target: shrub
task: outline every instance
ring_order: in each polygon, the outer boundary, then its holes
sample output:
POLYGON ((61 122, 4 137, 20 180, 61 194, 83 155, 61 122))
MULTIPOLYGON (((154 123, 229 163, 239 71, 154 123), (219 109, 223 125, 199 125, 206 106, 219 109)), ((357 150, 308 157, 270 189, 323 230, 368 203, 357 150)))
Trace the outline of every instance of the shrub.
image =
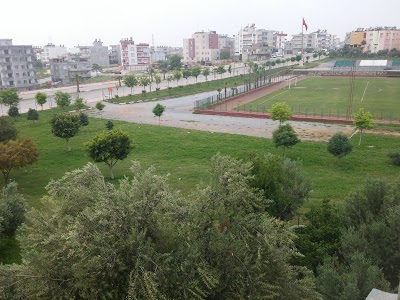
POLYGON ((392 152, 388 154, 388 155, 390 159, 392 164, 398 166, 400 166, 400 152, 392 152))
POLYGON ((27 118, 28 120, 32 120, 34 121, 39 119, 39 115, 37 111, 37 110, 29 108, 28 112, 27 113, 27 118))
POLYGON ((142 90, 142 94, 146 94, 146 90, 142 90))
POLYGON ((118 97, 119 99, 119 95, 115 95, 116 100, 118 97))
POLYGON ((105 127, 106 125, 106 129, 108 130, 112 130, 114 126, 113 122, 111 121, 107 121, 105 127))
POLYGON ((18 107, 14 106, 11 106, 8 111, 8 115, 11 117, 16 117, 20 115, 19 112, 18 107))
POLYGON ((89 125, 89 119, 87 114, 81 112, 79 116, 80 118, 80 124, 81 126, 85 126, 89 125))

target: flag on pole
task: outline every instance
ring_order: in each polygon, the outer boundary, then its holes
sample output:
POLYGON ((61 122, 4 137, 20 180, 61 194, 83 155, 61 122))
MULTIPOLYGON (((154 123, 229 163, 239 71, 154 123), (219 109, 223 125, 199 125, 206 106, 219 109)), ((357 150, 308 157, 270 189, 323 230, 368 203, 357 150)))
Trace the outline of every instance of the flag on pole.
POLYGON ((308 30, 308 26, 303 17, 303 26, 305 26, 306 32, 308 30))

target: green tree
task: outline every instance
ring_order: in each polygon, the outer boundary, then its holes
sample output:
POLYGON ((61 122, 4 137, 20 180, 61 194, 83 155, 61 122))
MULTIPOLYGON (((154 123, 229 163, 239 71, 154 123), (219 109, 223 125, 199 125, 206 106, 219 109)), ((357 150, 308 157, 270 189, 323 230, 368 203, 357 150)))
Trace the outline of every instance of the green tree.
POLYGON ((330 138, 328 142, 327 148, 328 152, 335 156, 336 157, 341 158, 352 152, 352 146, 350 141, 348 137, 342 133, 337 133, 330 138))
POLYGON ((82 76, 80 74, 76 73, 74 73, 73 75, 72 73, 71 79, 75 82, 77 90, 76 90, 78 94, 80 91, 80 84, 83 80, 82 76))
POLYGON ((143 87, 142 94, 144 91, 144 93, 146 92, 146 88, 150 83, 150 79, 146 76, 142 76, 138 78, 139 85, 143 87))
POLYGON ((204 68, 202 72, 203 76, 205 76, 207 82, 208 78, 209 74, 210 76, 210 72, 208 68, 204 68))
POLYGON ((19 116, 20 115, 19 110, 17 106, 11 106, 8 110, 8 114, 9 116, 14 118, 19 116))
POLYGON ((39 115, 37 111, 37 110, 29 108, 28 112, 27 113, 27 120, 31 120, 34 121, 39 119, 39 115))
POLYGON ((3 142, 16 139, 17 135, 17 131, 13 123, 9 120, 4 117, 0 117, 0 142, 3 142))
POLYGON ((101 66, 97 64, 93 64, 91 70, 95 72, 96 72, 96 76, 98 76, 98 72, 101 72, 102 71, 102 67, 101 66))
POLYGON ((82 112, 81 111, 79 115, 80 121, 80 126, 88 126, 89 124, 89 119, 88 115, 82 112))
POLYGON ((296 55, 295 60, 298 62, 302 60, 302 55, 296 55))
POLYGON ((97 102, 95 106, 98 111, 99 109, 100 113, 105 107, 105 105, 101 102, 97 102))
POLYGON ((374 118, 372 114, 368 112, 365 111, 364 108, 360 108, 358 113, 353 114, 353 123, 357 130, 359 130, 360 134, 359 145, 361 145, 363 131, 367 129, 372 129, 374 126, 374 118))
POLYGON ((54 96, 56 104, 64 110, 66 108, 64 107, 70 106, 71 102, 71 95, 67 93, 59 91, 57 91, 54 96))
POLYGON ((114 180, 113 169, 114 165, 120 160, 124 160, 128 155, 132 148, 131 141, 128 134, 119 129, 112 129, 112 130, 102 133, 97 134, 93 139, 85 144, 85 148, 89 155, 92 160, 96 162, 104 162, 108 166, 109 170, 110 177, 114 180))
POLYGON ((191 76, 195 77, 196 82, 197 84, 197 79, 200 74, 201 74, 201 70, 200 67, 197 66, 191 69, 191 76))
POLYGON ((18 105, 20 99, 16 90, 9 88, 1 91, 0 92, 0 103, 2 103, 7 106, 14 106, 18 105))
POLYGON ((263 156, 259 156, 251 153, 248 158, 251 162, 253 167, 251 173, 254 178, 250 181, 252 186, 262 191, 267 211, 273 216, 283 220, 290 220, 296 211, 304 202, 309 196, 311 189, 311 185, 310 181, 304 174, 301 169, 301 163, 298 161, 293 161, 288 158, 278 156, 270 153, 263 156))
POLYGON ((134 75, 129 75, 125 76, 125 77, 123 81, 126 86, 130 88, 131 88, 131 95, 133 95, 133 89, 137 84, 138 86, 138 81, 134 75))
POLYGON ((46 94, 42 92, 37 92, 35 96, 36 103, 40 105, 42 110, 43 110, 43 106, 47 101, 47 94, 46 94))
POLYGON ((300 140, 297 135, 293 128, 288 124, 284 124, 286 125, 280 125, 277 130, 276 129, 273 133, 273 140, 275 144, 276 147, 283 147, 283 153, 285 153, 285 149, 295 145, 300 142, 300 140))
POLYGON ((165 106, 162 105, 158 103, 153 109, 152 111, 155 116, 159 118, 159 126, 160 124, 160 119, 165 110, 165 106))
POLYGON ((220 58, 221 60, 225 60, 230 58, 230 51, 221 51, 220 54, 220 58))
POLYGON ((157 73, 156 75, 155 73, 154 78, 156 85, 156 90, 158 91, 160 89, 159 85, 161 82, 161 78, 157 73))
POLYGON ((175 54, 170 56, 169 55, 168 61, 169 69, 172 70, 177 70, 181 68, 182 66, 182 62, 181 64, 182 58, 182 56, 175 54))
POLYGON ((177 83, 177 87, 178 85, 178 83, 182 76, 182 72, 180 70, 176 70, 173 74, 173 76, 177 83))
POLYGON ((185 69, 185 70, 182 71, 182 77, 186 79, 186 83, 188 84, 188 79, 192 74, 190 70, 185 69))
POLYGON ((79 97, 75 99, 75 105, 78 110, 80 110, 84 108, 85 108, 84 98, 83 100, 83 98, 79 98, 79 97))
POLYGON ((5 187, 0 191, 0 238, 5 236, 10 237, 14 235, 16 230, 23 222, 25 218, 26 206, 26 202, 24 198, 18 192, 17 187, 17 183, 11 182, 5 187))
POLYGON ((27 138, 21 138, 14 140, 10 140, 4 143, 0 143, 0 170, 3 174, 5 184, 8 184, 9 180, 9 176, 12 170, 20 168, 31 165, 37 160, 39 156, 37 147, 31 139, 27 138))
POLYGON ((163 74, 163 79, 166 80, 166 76, 165 76, 168 71, 169 67, 169 65, 168 61, 159 61, 159 67, 161 71, 163 74))
POLYGON ((109 120, 109 121, 106 122, 106 126, 105 126, 107 130, 112 130, 114 126, 113 122, 109 120))
POLYGON ((52 127, 52 133, 57 137, 65 139, 67 143, 67 147, 68 151, 71 151, 70 139, 78 134, 80 126, 80 119, 79 115, 62 114, 58 115, 54 115, 50 122, 52 127))
POLYGON ((221 75, 221 79, 222 79, 222 75, 226 72, 226 68, 225 70, 224 66, 220 65, 219 67, 218 65, 217 72, 217 73, 221 75))
POLYGON ((232 70, 231 64, 230 66, 229 64, 227 72, 228 71, 229 72, 229 76, 231 76, 232 70))
POLYGON ((274 104, 273 104, 270 110, 269 111, 271 115, 272 120, 279 120, 281 126, 285 121, 286 121, 290 119, 292 115, 292 113, 290 107, 284 102, 278 102, 274 104))

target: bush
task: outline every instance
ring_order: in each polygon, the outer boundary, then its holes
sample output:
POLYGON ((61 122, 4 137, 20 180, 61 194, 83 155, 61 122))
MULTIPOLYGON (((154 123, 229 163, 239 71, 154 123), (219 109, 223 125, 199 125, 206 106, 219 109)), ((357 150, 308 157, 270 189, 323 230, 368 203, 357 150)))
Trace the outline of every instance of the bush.
POLYGON ((108 130, 112 130, 114 126, 113 122, 111 121, 107 121, 105 127, 106 125, 106 129, 108 130))
POLYGON ((146 94, 146 90, 142 90, 142 94, 146 94))
POLYGON ((19 112, 18 107, 14 106, 11 106, 8 111, 8 115, 11 117, 16 117, 20 115, 19 112))
POLYGON ((13 235, 20 224, 24 221, 24 217, 26 209, 26 204, 24 198, 18 193, 17 188, 17 184, 14 182, 10 183, 0 191, 0 237, 7 236, 9 237, 13 235))
POLYGON ((0 117, 0 142, 9 141, 7 140, 12 140, 16 139, 17 135, 17 131, 15 128, 13 123, 9 120, 4 117, 0 117))
POLYGON ((119 99, 119 95, 115 95, 116 100, 118 97, 119 99))
POLYGON ((39 116, 37 110, 29 108, 27 115, 27 119, 29 120, 33 120, 34 121, 39 119, 39 116))
POLYGON ((80 124, 81 126, 85 126, 89 125, 89 119, 87 114, 81 112, 79 116, 80 118, 80 124))
POLYGON ((400 153, 398 152, 391 152, 393 153, 389 153, 388 155, 390 159, 392 164, 398 166, 400 166, 400 153))
POLYGON ((333 136, 330 139, 328 143, 327 148, 328 152, 329 152, 336 157, 341 158, 352 152, 352 146, 348 137, 342 133, 338 133, 333 136))
POLYGON ((156 88, 156 91, 159 91, 160 89, 161 88, 156 88))

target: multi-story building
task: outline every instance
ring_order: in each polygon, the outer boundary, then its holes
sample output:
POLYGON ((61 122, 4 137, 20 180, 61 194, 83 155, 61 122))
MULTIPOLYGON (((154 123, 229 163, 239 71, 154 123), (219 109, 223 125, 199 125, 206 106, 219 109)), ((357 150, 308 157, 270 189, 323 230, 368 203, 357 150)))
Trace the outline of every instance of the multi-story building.
POLYGON ((125 38, 120 41, 121 57, 121 64, 125 69, 134 70, 146 70, 150 65, 150 49, 149 44, 145 43, 141 43, 135 44, 132 38, 125 38))
POLYGON ((77 74, 84 79, 87 79, 91 77, 91 63, 87 60, 80 59, 75 57, 75 60, 68 60, 64 58, 58 58, 50 60, 50 69, 52 81, 55 82, 67 83, 71 82, 76 74, 77 74))
POLYGON ((110 45, 109 56, 109 64, 112 65, 121 65, 121 54, 120 45, 110 45))
POLYGON ((334 35, 329 33, 325 30, 317 30, 316 32, 305 34, 297 34, 292 36, 291 44, 291 49, 295 54, 302 51, 302 50, 311 49, 314 51, 326 50, 333 49, 339 46, 340 40, 334 35))
POLYGON ((169 47, 167 46, 152 46, 150 49, 151 62, 152 64, 157 62, 160 61, 165 61, 167 58, 169 51, 169 47))
POLYGON ((96 64, 102 67, 109 67, 110 64, 109 59, 109 51, 107 46, 103 46, 103 42, 99 39, 97 39, 93 42, 93 46, 89 48, 90 55, 90 59, 89 60, 92 65, 96 64))
POLYGON ((0 39, 0 90, 8 88, 16 88, 20 90, 29 90, 34 88, 37 86, 36 75, 34 67, 35 56, 32 46, 24 45, 12 45, 12 39, 0 39))
POLYGON ((51 59, 56 59, 64 57, 68 56, 67 55, 67 48, 63 45, 57 46, 53 44, 49 43, 43 47, 43 52, 41 52, 38 58, 40 60, 44 63, 48 63, 51 59))
POLYGON ((363 47, 363 51, 366 52, 370 51, 371 53, 375 53, 379 51, 386 50, 390 50, 394 48, 400 49, 400 30, 395 27, 374 27, 372 28, 358 28, 357 30, 350 33, 349 43, 351 47, 363 47))

